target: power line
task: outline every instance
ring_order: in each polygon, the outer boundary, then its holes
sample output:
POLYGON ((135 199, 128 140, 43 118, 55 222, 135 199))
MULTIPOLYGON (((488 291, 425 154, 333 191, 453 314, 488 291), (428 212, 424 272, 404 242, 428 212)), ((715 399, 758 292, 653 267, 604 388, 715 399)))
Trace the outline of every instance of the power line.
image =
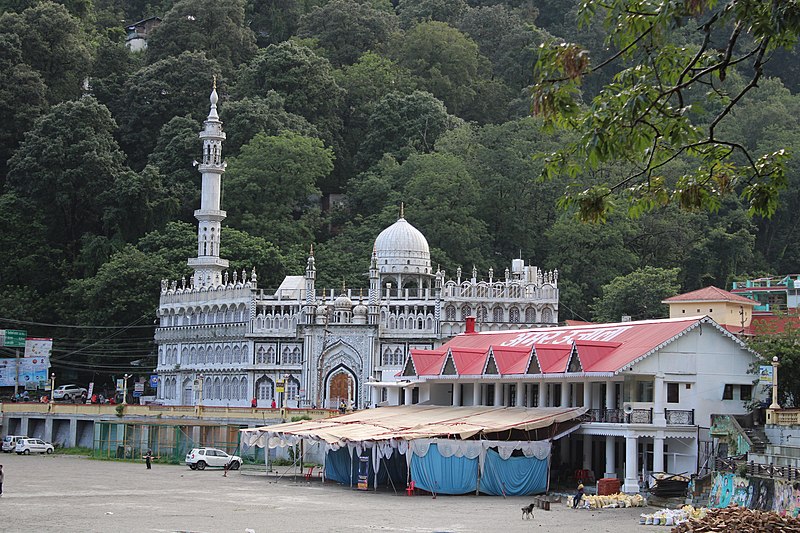
MULTIPOLYGON (((156 324, 150 325, 139 325, 117 326, 82 325, 62 324, 56 324, 30 321, 26 321, 0 317, 0 322, 5 322, 13 324, 33 326, 80 329, 134 329, 155 328, 156 324)), ((134 324, 142 319, 141 318, 148 318, 147 314, 131 324, 134 324)))

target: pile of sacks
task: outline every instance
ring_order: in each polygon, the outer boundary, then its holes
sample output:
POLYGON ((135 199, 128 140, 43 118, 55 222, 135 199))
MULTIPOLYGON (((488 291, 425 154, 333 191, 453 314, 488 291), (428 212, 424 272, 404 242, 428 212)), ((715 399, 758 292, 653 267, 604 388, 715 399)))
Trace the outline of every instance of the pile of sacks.
POLYGON ((609 495, 585 495, 578 507, 594 509, 606 508, 642 507, 646 505, 646 500, 640 494, 630 495, 620 493, 609 495))
POLYGON ((683 523, 691 518, 696 519, 703 519, 709 511, 704 507, 696 508, 690 505, 686 505, 678 509, 665 509, 649 514, 640 514, 640 524, 645 525, 668 526, 675 526, 683 523))

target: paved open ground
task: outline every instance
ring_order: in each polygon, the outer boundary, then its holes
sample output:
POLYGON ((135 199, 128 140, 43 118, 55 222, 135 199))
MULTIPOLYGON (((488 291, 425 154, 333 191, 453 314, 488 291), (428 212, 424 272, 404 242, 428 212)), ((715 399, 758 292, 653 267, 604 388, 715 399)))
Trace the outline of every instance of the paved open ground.
POLYGON ((641 509, 571 510, 558 503, 548 512, 536 510, 534 520, 521 520, 521 507, 530 502, 530 498, 508 498, 481 496, 413 496, 354 491, 334 484, 300 481, 296 483, 289 477, 279 481, 249 472, 231 472, 226 479, 218 468, 194 472, 183 466, 154 465, 149 472, 143 464, 95 460, 69 456, 18 456, 14 454, 0 454, 5 473, 4 493, 0 501, 0 532, 244 532, 249 528, 257 533, 367 531, 402 532, 596 532, 623 533, 667 530, 637 525, 641 509))

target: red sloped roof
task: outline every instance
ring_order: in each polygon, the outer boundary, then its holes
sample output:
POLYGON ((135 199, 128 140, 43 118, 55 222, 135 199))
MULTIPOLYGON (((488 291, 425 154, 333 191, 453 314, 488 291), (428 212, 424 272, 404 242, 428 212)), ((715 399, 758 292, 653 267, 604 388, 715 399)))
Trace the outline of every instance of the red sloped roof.
POLYGON ((622 344, 618 342, 608 342, 586 341, 580 340, 575 342, 576 349, 584 372, 596 371, 595 366, 603 363, 601 362, 622 344))
POLYGON ((535 344, 534 349, 543 373, 562 373, 566 371, 567 366, 572 349, 572 344, 560 345, 535 344))
POLYGON ((454 347, 451 350, 458 375, 481 375, 488 356, 488 351, 481 349, 464 348, 454 347))
POLYGON ((522 360, 522 348, 528 349, 533 348, 543 373, 565 372, 573 345, 577 347, 584 371, 611 373, 621 371, 632 363, 683 332, 703 322, 716 326, 712 319, 697 316, 667 319, 520 330, 496 332, 483 332, 459 335, 447 342, 433 356, 432 351, 411 350, 415 365, 420 375, 439 374, 444 361, 444 350, 450 349, 456 351, 467 349, 469 353, 487 352, 490 348, 508 355, 495 356, 499 367, 506 363, 515 370, 522 360), (431 353, 428 359, 417 361, 414 354, 431 353), (516 360, 508 348, 519 349, 516 360), (426 372, 419 370, 423 364, 426 372))
POLYGON ((523 347, 509 347, 498 345, 492 345, 491 349, 498 367, 498 371, 501 375, 512 374, 525 374, 527 370, 529 359, 532 349, 523 347))
POLYGON ((753 300, 724 290, 713 286, 709 286, 701 289, 678 295, 663 300, 662 303, 696 302, 703 301, 712 301, 717 302, 722 301, 729 302, 733 302, 752 305, 758 305, 758 302, 753 300))
POLYGON ((412 349, 410 353, 417 375, 439 375, 445 362, 447 349, 429 350, 422 350, 412 349))

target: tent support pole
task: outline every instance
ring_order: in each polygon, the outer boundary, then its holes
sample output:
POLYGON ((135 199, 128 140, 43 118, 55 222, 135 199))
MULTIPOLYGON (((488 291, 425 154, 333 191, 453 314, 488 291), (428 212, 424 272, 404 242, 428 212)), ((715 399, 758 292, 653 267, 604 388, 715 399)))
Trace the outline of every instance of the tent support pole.
POLYGON ((350 482, 350 488, 352 491, 353 485, 353 471, 352 473, 353 467, 353 450, 348 446, 349 453, 350 457, 350 476, 349 474, 350 482))
POLYGON ((476 490, 475 495, 479 497, 480 485, 481 476, 480 463, 480 457, 478 463, 477 467, 476 486, 476 490))
MULTIPOLYGON (((376 469, 375 467, 374 484, 374 491, 377 491, 378 485, 378 474, 380 466, 380 462, 378 462, 376 469)), ((373 465, 375 465, 377 456, 377 443, 372 449, 372 457, 373 465)))

